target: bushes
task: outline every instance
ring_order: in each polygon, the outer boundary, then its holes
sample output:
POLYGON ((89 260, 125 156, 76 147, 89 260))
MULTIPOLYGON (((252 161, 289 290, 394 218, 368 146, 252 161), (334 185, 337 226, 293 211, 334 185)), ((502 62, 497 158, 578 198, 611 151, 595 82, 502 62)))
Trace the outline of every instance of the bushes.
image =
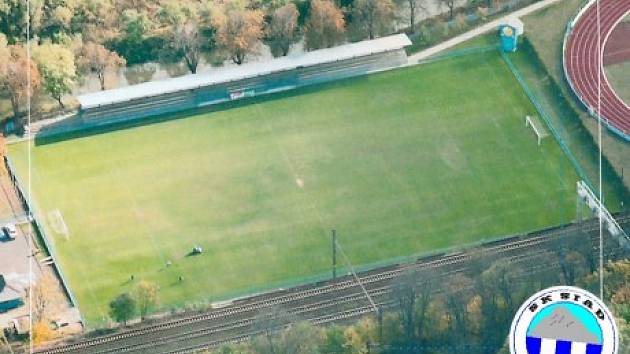
POLYGON ((143 64, 149 62, 157 62, 160 58, 160 51, 166 44, 165 38, 159 37, 149 37, 140 39, 125 37, 121 38, 121 39, 107 43, 106 47, 109 49, 114 51, 126 59, 128 65, 143 64))
POLYGON ((407 48, 407 53, 411 54, 456 36, 517 8, 526 6, 539 0, 513 0, 502 4, 498 4, 493 8, 470 6, 456 9, 454 15, 453 20, 449 20, 449 15, 447 14, 427 19, 418 23, 418 32, 409 36, 413 44, 407 48))

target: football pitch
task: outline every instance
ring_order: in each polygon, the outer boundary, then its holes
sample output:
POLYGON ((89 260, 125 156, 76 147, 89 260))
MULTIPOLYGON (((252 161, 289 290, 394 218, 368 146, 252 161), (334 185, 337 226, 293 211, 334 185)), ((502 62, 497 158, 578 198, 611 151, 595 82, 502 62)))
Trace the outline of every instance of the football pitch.
MULTIPOLYGON (((330 272, 331 258, 330 230, 336 228, 340 245, 355 266, 457 246, 568 222, 576 216, 576 173, 552 137, 546 138, 539 149, 532 129, 525 126, 525 116, 537 114, 497 52, 489 52, 381 73, 233 104, 193 116, 37 146, 32 149, 32 184, 41 219, 52 236, 63 270, 89 326, 98 326, 107 316, 108 303, 121 292, 129 291, 140 278, 159 284, 162 310, 215 300, 330 272), (67 238, 53 230, 57 214, 61 214, 69 233, 67 238), (197 244, 205 251, 199 256, 188 255, 197 244)), ((10 145, 10 155, 22 180, 27 180, 27 143, 10 145)))

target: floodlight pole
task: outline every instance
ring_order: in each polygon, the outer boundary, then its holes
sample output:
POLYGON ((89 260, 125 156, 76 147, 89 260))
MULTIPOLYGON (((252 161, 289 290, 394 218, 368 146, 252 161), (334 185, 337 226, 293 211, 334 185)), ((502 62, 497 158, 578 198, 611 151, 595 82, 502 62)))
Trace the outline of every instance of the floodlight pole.
POLYGON ((336 279, 336 234, 336 230, 333 229, 332 232, 332 275, 333 279, 336 279))
POLYGON ((379 306, 378 305, 377 312, 378 324, 379 330, 378 328, 379 338, 379 343, 383 344, 383 312, 381 307, 379 306))
POLYGON ((357 283, 361 288, 363 292, 368 300, 374 312, 378 315, 379 309, 376 304, 365 287, 361 280, 358 276, 354 268, 342 248, 339 244, 335 243, 335 244, 349 269, 351 274, 355 279, 357 283))

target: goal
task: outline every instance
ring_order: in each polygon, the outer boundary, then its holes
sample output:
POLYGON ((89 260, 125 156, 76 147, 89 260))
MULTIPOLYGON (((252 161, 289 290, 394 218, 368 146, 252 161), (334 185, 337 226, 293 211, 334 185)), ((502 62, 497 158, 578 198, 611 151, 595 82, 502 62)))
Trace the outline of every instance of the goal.
POLYGON ((67 239, 69 239, 69 231, 67 226, 59 209, 56 209, 48 213, 48 220, 52 230, 54 233, 62 236, 67 239))
POLYGON ((543 139, 549 135, 537 117, 527 116, 526 115, 525 120, 526 126, 531 127, 535 134, 536 134, 538 147, 539 146, 540 146, 542 142, 542 138, 543 139))

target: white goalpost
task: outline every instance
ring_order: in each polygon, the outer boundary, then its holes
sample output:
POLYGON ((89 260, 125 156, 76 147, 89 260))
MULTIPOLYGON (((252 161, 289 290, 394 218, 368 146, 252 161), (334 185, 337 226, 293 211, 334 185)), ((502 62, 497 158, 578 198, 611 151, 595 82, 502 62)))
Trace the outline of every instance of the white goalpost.
POLYGON ((531 127, 535 134, 536 134, 538 147, 539 146, 540 146, 542 142, 542 138, 543 139, 548 136, 548 133, 540 122, 537 117, 527 116, 525 118, 525 123, 526 127, 531 127))
POLYGON ((62 236, 66 239, 69 239, 69 231, 67 226, 59 209, 56 209, 48 213, 48 220, 52 230, 54 233, 62 236))

